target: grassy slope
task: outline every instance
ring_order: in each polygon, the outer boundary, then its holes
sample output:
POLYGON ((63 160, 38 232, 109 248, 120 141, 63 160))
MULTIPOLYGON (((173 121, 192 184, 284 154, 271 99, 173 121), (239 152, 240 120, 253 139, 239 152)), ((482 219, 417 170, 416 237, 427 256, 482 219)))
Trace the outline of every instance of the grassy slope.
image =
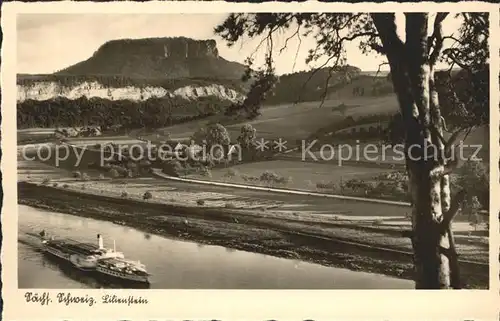
MULTIPOLYGON (((297 139, 305 139, 315 132, 320 128, 325 127, 336 121, 342 120, 345 117, 336 112, 331 109, 342 103, 355 107, 349 109, 348 114, 359 116, 381 112, 389 112, 397 110, 397 103, 393 94, 383 97, 348 97, 341 99, 336 99, 326 100, 322 106, 320 101, 291 104, 293 103, 270 106, 264 106, 261 111, 261 115, 255 119, 250 121, 244 121, 226 126, 233 140, 239 135, 240 129, 243 124, 249 123, 256 128, 258 137, 262 137, 266 139, 274 139, 283 138, 293 145, 297 139)), ((168 131, 174 139, 183 139, 188 138, 199 128, 200 128, 216 117, 210 119, 206 119, 173 126, 158 130, 158 132, 168 131)))

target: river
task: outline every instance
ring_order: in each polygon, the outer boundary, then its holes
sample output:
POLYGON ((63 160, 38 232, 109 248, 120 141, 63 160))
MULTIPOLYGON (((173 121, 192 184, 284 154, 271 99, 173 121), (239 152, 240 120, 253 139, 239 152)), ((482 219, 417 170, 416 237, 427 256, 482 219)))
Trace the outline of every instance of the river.
POLYGON ((54 289, 101 288, 123 288, 124 284, 115 284, 102 281, 53 260, 41 253, 38 247, 38 241, 30 235, 44 230, 49 234, 89 242, 96 242, 97 233, 103 234, 105 247, 112 247, 114 239, 118 251, 123 251, 128 258, 142 261, 152 275, 150 279, 150 288, 163 289, 410 289, 414 287, 413 282, 386 276, 318 265, 295 260, 286 259, 225 248, 175 240, 145 233, 136 229, 108 222, 59 213, 55 213, 19 205, 18 265, 19 288, 50 288, 54 289))

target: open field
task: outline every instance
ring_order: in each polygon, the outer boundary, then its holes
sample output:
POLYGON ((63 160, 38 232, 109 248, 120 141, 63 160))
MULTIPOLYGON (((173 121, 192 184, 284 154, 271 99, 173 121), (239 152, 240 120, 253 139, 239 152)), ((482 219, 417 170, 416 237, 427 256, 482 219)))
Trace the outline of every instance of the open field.
MULTIPOLYGON (((337 166, 334 162, 330 164, 312 163, 307 165, 301 162, 293 161, 278 160, 276 161, 264 161, 260 162, 243 164, 230 167, 231 170, 222 168, 215 169, 211 171, 211 178, 208 180, 236 183, 244 184, 249 183, 242 178, 245 176, 259 177, 266 171, 271 171, 281 176, 290 178, 290 181, 284 187, 292 189, 316 191, 316 183, 332 183, 338 185, 343 181, 354 179, 368 179, 378 174, 388 172, 387 169, 372 167, 337 166), (230 172, 237 174, 229 178, 230 172)), ((208 179, 200 175, 190 175, 190 178, 203 179, 208 179)))
MULTIPOLYGON (((353 179, 362 179, 367 181, 378 174, 390 172, 389 168, 373 164, 349 166, 339 166, 334 162, 317 163, 317 162, 305 164, 292 158, 291 160, 279 160, 248 163, 226 168, 217 168, 212 170, 210 178, 200 176, 196 174, 192 174, 187 177, 206 180, 227 182, 228 171, 236 172, 239 175, 232 175, 231 182, 252 185, 260 185, 258 179, 265 171, 270 171, 287 178, 287 184, 281 187, 292 189, 311 191, 318 191, 317 184, 333 184, 338 187, 342 181, 347 181, 353 179), (257 178, 257 180, 245 181, 243 176, 257 178)), ((45 149, 37 156, 34 148, 25 150, 26 157, 42 160, 45 165, 67 171, 71 177, 72 172, 78 171, 97 176, 111 177, 110 172, 100 171, 95 166, 105 164, 101 160, 111 160, 106 153, 90 148, 83 149, 73 146, 65 145, 59 146, 53 144, 50 150, 45 149), (56 149, 59 149, 59 161, 57 161, 56 149)), ((360 196, 365 194, 354 194, 345 190, 346 195, 360 196)), ((329 189, 321 192, 331 193, 334 191, 329 189)), ((22 158, 20 154, 20 164, 25 163, 22 158)), ((392 197, 388 199, 401 200, 392 197)))
MULTIPOLYGON (((217 167, 212 169, 209 176, 204 175, 200 172, 194 172, 183 177, 216 182, 225 182, 246 185, 269 186, 270 182, 259 178, 266 172, 278 175, 283 181, 272 183, 272 185, 281 188, 318 192, 332 194, 342 194, 348 196, 370 197, 398 201, 407 201, 403 190, 392 191, 391 186, 397 186, 397 182, 382 189, 372 189, 378 184, 378 175, 390 173, 396 170, 404 170, 404 162, 381 161, 377 162, 367 160, 355 161, 337 161, 315 161, 307 158, 305 163, 297 152, 278 156, 275 160, 244 163, 223 168, 217 167), (354 179, 361 180, 374 186, 369 188, 347 189, 341 188, 341 184, 354 179), (388 166, 394 163, 398 166, 388 166)), ((50 150, 44 149, 40 155, 35 155, 34 148, 27 149, 26 156, 36 159, 44 158, 43 163, 55 167, 66 170, 70 173, 77 171, 111 178, 111 172, 98 170, 96 165, 102 165, 111 159, 108 154, 90 147, 83 149, 77 146, 63 145, 58 146, 54 144, 50 150), (58 148, 60 160, 57 163, 56 152, 58 148)), ((146 151, 143 156, 148 156, 146 151)), ((148 175, 144 173, 140 176, 148 175)))
MULTIPOLYGON (((327 126, 336 121, 341 120, 350 115, 356 117, 364 115, 391 112, 397 112, 397 102, 394 95, 389 95, 382 97, 371 97, 367 98, 359 97, 355 97, 344 99, 338 99, 326 100, 320 108, 321 102, 306 102, 295 104, 287 104, 272 106, 264 106, 261 110, 261 115, 255 119, 247 122, 243 122, 226 126, 226 127, 233 141, 239 135, 241 127, 244 123, 249 123, 256 128, 258 137, 269 139, 275 139, 282 138, 289 141, 290 145, 295 143, 296 139, 305 139, 322 127, 327 126), (334 111, 331 109, 343 103, 350 107, 344 115, 334 111)), ((171 138, 180 140, 187 139, 199 128, 206 125, 211 120, 210 118, 199 121, 190 122, 185 124, 181 124, 162 129, 148 135, 141 133, 144 138, 152 140, 161 139, 161 133, 166 132, 170 133, 171 138), (156 137, 156 133, 160 133, 160 138, 156 137)))

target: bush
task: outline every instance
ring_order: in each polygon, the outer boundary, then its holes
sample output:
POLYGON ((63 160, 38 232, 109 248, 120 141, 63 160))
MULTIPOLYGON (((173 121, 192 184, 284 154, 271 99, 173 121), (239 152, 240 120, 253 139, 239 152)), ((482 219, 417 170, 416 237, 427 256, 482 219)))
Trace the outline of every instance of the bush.
POLYGON ((58 187, 58 183, 53 183, 53 187, 58 187))
POLYGON ((126 192, 122 192, 121 195, 122 198, 124 198, 128 197, 128 193, 126 192))
POLYGON ((132 161, 131 161, 127 162, 127 163, 125 167, 128 169, 132 169, 132 170, 137 168, 138 166, 137 164, 132 161))
POLYGON ((43 185, 47 185, 50 181, 50 179, 46 178, 44 179, 43 179, 42 183, 43 185))
POLYGON ((81 175, 81 179, 84 181, 86 181, 90 180, 90 176, 86 173, 82 173, 81 175))
POLYGON ((230 178, 232 178, 238 176, 238 171, 234 169, 230 168, 224 176, 230 178))
POLYGON ((118 172, 115 168, 112 168, 109 173, 110 173, 111 177, 114 178, 118 178, 120 176, 118 172))
POLYGON ((202 167, 200 173, 202 176, 207 177, 212 177, 211 171, 206 167, 202 167))
POLYGON ((177 160, 169 160, 171 161, 166 161, 163 165, 163 167, 162 172, 165 174, 176 177, 179 177, 184 168, 182 167, 181 163, 177 160))
POLYGON ((482 222, 483 224, 483 221, 480 213, 476 212, 471 216, 471 218, 469 224, 473 227, 476 232, 478 227, 482 222))
POLYGON ((459 186, 465 190, 468 196, 470 202, 470 197, 476 197, 482 208, 487 209, 489 205, 489 169, 487 165, 480 161, 469 160, 463 164, 463 166, 459 168, 457 172, 458 176, 455 185, 459 186))
POLYGON ((336 186, 336 184, 332 182, 319 182, 315 184, 318 189, 322 189, 335 190, 336 186))
POLYGON ((143 196, 143 200, 147 200, 152 199, 153 196, 151 192, 147 191, 146 191, 143 196))
POLYGON ((241 176, 244 181, 247 182, 256 182, 260 180, 260 178, 258 177, 244 174, 241 176))
POLYGON ((205 204, 205 201, 200 199, 201 200, 197 200, 197 205, 202 206, 205 204))
POLYGON ((405 190, 402 184, 394 184, 396 185, 392 186, 392 194, 395 196, 406 196, 407 192, 406 188, 405 190))
POLYGON ((266 171, 261 174, 260 179, 261 181, 270 183, 275 182, 279 179, 279 175, 273 172, 269 171, 266 171))
POLYGON ((286 185, 292 182, 292 178, 290 176, 286 177, 284 176, 279 177, 276 181, 276 183, 286 185))
POLYGON ((73 177, 79 179, 80 179, 82 175, 80 171, 74 171, 72 174, 73 177))

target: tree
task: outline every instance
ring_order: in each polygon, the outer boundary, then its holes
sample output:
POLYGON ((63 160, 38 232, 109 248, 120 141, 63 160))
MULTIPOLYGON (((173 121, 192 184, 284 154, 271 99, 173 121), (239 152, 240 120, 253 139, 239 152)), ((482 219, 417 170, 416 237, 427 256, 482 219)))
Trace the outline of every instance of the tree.
POLYGON ((243 159, 252 159, 256 154, 256 150, 254 146, 256 138, 256 129, 252 125, 247 123, 241 127, 240 134, 237 138, 237 142, 241 150, 243 159))
POLYGON ((209 158, 216 161, 222 161, 225 157, 229 151, 228 147, 231 142, 230 136, 227 130, 224 126, 219 123, 210 124, 206 127, 201 128, 196 132, 192 136, 191 140, 198 144, 207 146, 209 153, 209 158))
POLYGON ((481 217, 479 211, 480 210, 482 206, 477 197, 478 196, 473 196, 465 200, 464 203, 462 207, 462 212, 469 217, 468 218, 468 219, 472 226, 473 225, 477 230, 477 225, 481 223, 481 217))
POLYGON ((206 139, 208 146, 219 145, 226 146, 230 144, 231 140, 229 134, 227 130, 224 126, 219 123, 214 123, 216 124, 210 124, 207 128, 207 134, 206 139))
POLYGON ((484 163, 478 160, 469 160, 462 165, 457 171, 457 178, 455 184, 458 186, 462 187, 465 193, 462 208, 462 212, 467 212, 470 208, 475 209, 488 208, 489 204, 489 176, 488 169, 484 163))
MULTIPOLYGON (((274 73, 272 55, 266 55, 266 68, 258 70, 253 70, 251 67, 254 61, 250 58, 247 59, 247 67, 242 78, 243 81, 247 81, 251 79, 255 79, 251 84, 248 92, 243 102, 230 105, 226 110, 226 115, 232 115, 240 111, 245 111, 247 118, 251 119, 261 115, 259 110, 262 104, 266 99, 271 89, 274 89, 278 81, 278 77, 274 73)), ((272 48, 272 40, 270 45, 272 48)))
POLYGON ((390 75, 404 125, 406 166, 409 178, 409 188, 412 206, 412 231, 407 234, 412 239, 413 253, 416 289, 440 289, 461 288, 456 251, 451 227, 451 222, 459 209, 465 193, 461 191, 457 193, 452 202, 449 175, 456 166, 456 161, 450 161, 450 148, 460 134, 488 119, 489 94, 484 93, 489 77, 476 76, 482 71, 487 71, 489 28, 488 13, 461 13, 454 18, 462 20, 462 27, 456 36, 443 35, 442 22, 449 17, 449 13, 438 13, 433 17, 427 13, 405 13, 406 24, 404 40, 398 35, 395 13, 236 13, 229 15, 225 21, 214 30, 231 46, 244 37, 263 37, 267 44, 266 66, 267 74, 272 74, 273 34, 288 29, 295 31, 290 37, 314 35, 318 46, 311 50, 306 62, 316 61, 323 56, 327 58, 323 67, 331 63, 331 71, 345 63, 345 44, 359 39, 361 50, 365 53, 374 51, 386 57, 390 70, 390 75), (461 115, 467 118, 466 126, 459 126, 447 141, 443 133, 448 129, 445 122, 446 113, 442 113, 436 81, 436 63, 441 60, 445 60, 461 67, 476 83, 470 87, 470 95, 474 108, 470 109, 468 104, 463 104, 468 113, 461 115), (444 48, 445 40, 454 43, 448 48, 444 48), (437 152, 425 154, 431 148, 435 148, 437 152))
POLYGON ((196 132, 195 131, 191 137, 191 141, 195 142, 194 143, 202 145, 202 144, 206 143, 207 135, 207 131, 204 127, 200 127, 196 132))
POLYGON ((249 148, 253 145, 256 138, 256 130, 252 125, 247 123, 241 127, 240 135, 238 136, 237 141, 241 148, 249 148))

